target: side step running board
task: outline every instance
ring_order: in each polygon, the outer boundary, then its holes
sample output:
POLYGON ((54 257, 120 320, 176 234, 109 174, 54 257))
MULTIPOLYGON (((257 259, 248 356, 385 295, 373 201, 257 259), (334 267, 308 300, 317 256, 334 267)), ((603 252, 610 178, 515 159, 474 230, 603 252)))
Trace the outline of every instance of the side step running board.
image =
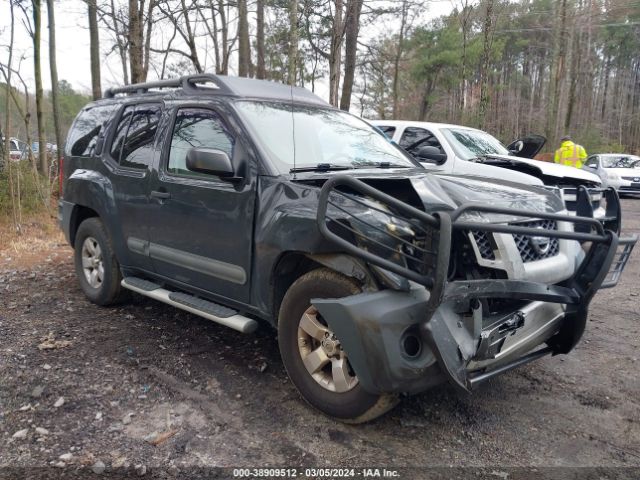
POLYGON ((185 293, 169 291, 150 281, 135 277, 127 277, 122 280, 121 285, 125 288, 140 294, 173 306, 241 332, 248 333, 255 331, 258 325, 256 321, 241 315, 236 311, 209 301, 185 293))

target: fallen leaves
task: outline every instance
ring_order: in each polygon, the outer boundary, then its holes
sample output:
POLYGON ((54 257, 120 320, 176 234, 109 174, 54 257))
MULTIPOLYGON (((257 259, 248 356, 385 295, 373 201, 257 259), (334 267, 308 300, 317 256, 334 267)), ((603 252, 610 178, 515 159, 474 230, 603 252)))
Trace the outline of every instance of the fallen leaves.
POLYGON ((158 433, 155 432, 146 437, 145 436, 145 441, 153 446, 157 446, 163 443, 167 440, 175 435, 179 431, 176 429, 173 429, 158 433))
POLYGON ((56 340, 54 334, 51 332, 45 337, 41 339, 41 343, 37 346, 39 350, 44 350, 57 349, 64 348, 69 346, 73 343, 68 340, 56 340))

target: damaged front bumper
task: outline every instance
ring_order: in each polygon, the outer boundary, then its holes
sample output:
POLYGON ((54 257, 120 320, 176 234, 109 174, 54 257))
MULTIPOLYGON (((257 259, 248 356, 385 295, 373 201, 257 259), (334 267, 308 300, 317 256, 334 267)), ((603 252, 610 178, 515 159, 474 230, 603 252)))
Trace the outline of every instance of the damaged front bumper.
MULTIPOLYGON (((311 300, 339 339, 363 388, 373 393, 393 392, 416 393, 445 380, 466 391, 493 376, 548 354, 568 353, 579 341, 585 328, 589 303, 598 289, 615 286, 637 240, 637 236, 622 239, 594 218, 488 206, 465 204, 454 210, 428 214, 396 199, 352 177, 336 176, 325 183, 320 195, 318 226, 323 235, 348 253, 407 280, 407 289, 388 289, 337 299, 317 299, 311 300), (587 246, 584 258, 571 277, 556 284, 510 279, 448 280, 452 235, 455 230, 488 232, 575 240, 587 246), (344 207, 334 201, 335 195, 372 198, 388 207, 395 215, 421 223, 436 233, 434 243, 436 253, 429 269, 416 271, 337 234, 327 224, 337 220, 327 213, 333 206, 345 213, 344 207), (469 221, 472 212, 570 223, 577 227, 573 230, 542 230, 520 225, 469 221), (517 308, 499 313, 490 313, 482 307, 485 299, 509 299, 517 308)), ((617 196, 609 194, 608 205, 614 211, 617 196)))

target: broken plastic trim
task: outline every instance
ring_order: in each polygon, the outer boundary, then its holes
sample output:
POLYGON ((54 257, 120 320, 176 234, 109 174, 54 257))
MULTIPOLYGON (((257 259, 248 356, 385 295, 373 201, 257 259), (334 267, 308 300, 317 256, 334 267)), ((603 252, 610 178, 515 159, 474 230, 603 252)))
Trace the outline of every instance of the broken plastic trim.
MULTIPOLYGON (((637 240, 637 236, 619 240, 616 232, 605 229, 600 221, 590 218, 484 205, 466 204, 452 211, 441 211, 431 215, 408 205, 352 177, 339 175, 327 181, 321 189, 317 217, 318 228, 324 236, 347 252, 370 263, 417 282, 430 290, 430 297, 425 303, 420 327, 425 340, 431 348, 448 380, 455 386, 467 391, 481 381, 549 353, 567 353, 577 344, 585 329, 588 305, 598 289, 615 285, 637 240), (457 298, 490 298, 494 297, 535 300, 564 304, 568 306, 564 323, 547 349, 534 352, 518 358, 499 368, 482 373, 467 371, 468 356, 460 355, 461 347, 439 307, 444 300, 453 300, 457 298), (573 276, 559 285, 548 285, 537 282, 506 280, 460 281, 446 282, 451 243, 452 229, 473 230, 561 238, 592 243, 584 259, 573 276), (438 253, 432 275, 421 275, 399 264, 378 256, 332 232, 328 227, 327 220, 338 221, 327 215, 328 204, 336 204, 328 199, 331 194, 347 195, 337 187, 347 187, 353 191, 372 198, 392 208, 396 215, 405 215, 404 221, 422 221, 437 232, 438 253), (510 225, 463 221, 458 220, 462 214, 471 211, 560 221, 582 226, 583 232, 568 232, 510 225), (624 249, 614 264, 619 245, 624 249)), ((619 202, 616 194, 611 197, 619 212, 619 202)), ((314 301, 319 305, 344 301, 314 301)), ((350 213, 341 209, 342 213, 350 213)))

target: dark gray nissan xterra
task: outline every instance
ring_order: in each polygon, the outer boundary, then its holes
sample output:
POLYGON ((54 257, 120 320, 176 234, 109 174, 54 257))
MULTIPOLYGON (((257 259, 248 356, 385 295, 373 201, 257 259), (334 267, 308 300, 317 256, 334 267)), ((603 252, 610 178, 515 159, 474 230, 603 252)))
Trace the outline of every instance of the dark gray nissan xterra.
MULTIPOLYGON (((306 90, 263 81, 206 75, 114 88, 81 111, 68 134, 61 177, 60 224, 75 253, 75 268, 82 289, 91 301, 104 306, 121 300, 124 291, 134 291, 248 334, 262 319, 276 327, 283 362, 291 379, 306 401, 326 414, 350 423, 370 420, 392 408, 401 394, 414 394, 447 380, 465 392, 495 375, 548 354, 567 354, 584 332, 589 302, 599 288, 615 285, 637 238, 619 239, 620 206, 615 192, 608 192, 608 215, 619 220, 610 230, 592 218, 567 215, 560 197, 552 190, 487 179, 429 173, 365 122, 330 106, 306 90)), ((590 202, 586 190, 579 201, 590 202)))

